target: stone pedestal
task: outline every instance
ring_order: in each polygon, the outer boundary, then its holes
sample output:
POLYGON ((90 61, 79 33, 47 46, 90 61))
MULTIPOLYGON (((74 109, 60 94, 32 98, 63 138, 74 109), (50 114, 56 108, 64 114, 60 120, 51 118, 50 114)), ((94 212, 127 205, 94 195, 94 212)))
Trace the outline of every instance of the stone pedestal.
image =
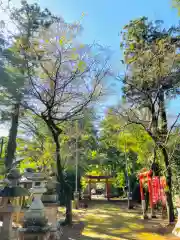
POLYGON ((50 238, 51 234, 50 231, 43 233, 30 233, 26 232, 26 230, 25 229, 21 229, 19 232, 19 236, 18 240, 51 240, 51 239, 54 240, 51 238, 50 238))

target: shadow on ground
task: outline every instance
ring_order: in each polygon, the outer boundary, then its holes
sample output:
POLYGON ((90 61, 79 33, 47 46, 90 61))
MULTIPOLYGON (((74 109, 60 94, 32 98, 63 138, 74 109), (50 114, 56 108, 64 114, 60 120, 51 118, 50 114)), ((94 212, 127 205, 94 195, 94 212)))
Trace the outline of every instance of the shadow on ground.
POLYGON ((87 210, 74 210, 74 218, 75 222, 73 227, 64 227, 63 232, 62 240, 107 240, 146 240, 174 240, 179 239, 171 235, 172 230, 173 226, 167 228, 163 227, 162 223, 166 224, 166 222, 162 222, 162 219, 144 220, 141 219, 141 215, 139 209, 127 211, 125 203, 107 203, 98 201, 100 202, 91 202, 89 205, 87 210))

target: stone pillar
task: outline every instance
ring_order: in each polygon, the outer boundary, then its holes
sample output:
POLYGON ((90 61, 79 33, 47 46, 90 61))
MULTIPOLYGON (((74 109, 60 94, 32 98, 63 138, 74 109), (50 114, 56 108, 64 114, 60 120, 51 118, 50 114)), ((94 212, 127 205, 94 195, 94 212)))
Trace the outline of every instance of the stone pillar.
POLYGON ((14 239, 12 226, 13 216, 14 212, 16 214, 20 212, 21 208, 21 207, 18 201, 19 197, 24 195, 28 196, 28 191, 18 186, 18 183, 21 176, 18 170, 16 169, 11 169, 11 170, 8 174, 6 179, 4 179, 5 186, 1 192, 1 194, 0 214, 3 224, 1 231, 0 238, 2 240, 10 240, 14 239))
POLYGON ((3 217, 3 229, 2 234, 5 238, 3 239, 11 239, 12 231, 12 213, 8 212, 10 213, 5 213, 3 217))
POLYGON ((79 192, 74 192, 74 196, 75 208, 78 209, 79 207, 79 192))
POLYGON ((18 206, 12 206, 11 203, 8 203, 9 198, 5 197, 2 198, 2 203, 0 207, 0 215, 2 219, 3 224, 1 229, 0 238, 2 240, 11 240, 13 235, 12 223, 13 219, 13 213, 21 212, 20 211, 20 207, 18 206))

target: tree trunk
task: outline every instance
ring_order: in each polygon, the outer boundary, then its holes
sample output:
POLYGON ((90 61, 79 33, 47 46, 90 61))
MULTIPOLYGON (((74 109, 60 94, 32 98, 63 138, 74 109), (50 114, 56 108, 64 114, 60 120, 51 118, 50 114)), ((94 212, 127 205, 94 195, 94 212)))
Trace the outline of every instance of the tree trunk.
POLYGON ((164 160, 166 167, 167 172, 166 175, 166 179, 168 190, 166 191, 167 205, 168 220, 170 224, 171 223, 174 222, 175 219, 174 210, 173 202, 172 197, 172 174, 171 167, 169 163, 168 153, 167 153, 166 149, 162 147, 161 150, 162 148, 162 152, 164 159, 164 160))
MULTIPOLYGON (((174 209, 172 197, 172 174, 171 165, 170 165, 168 153, 166 149, 166 146, 161 145, 160 148, 161 148, 164 159, 164 161, 166 168, 166 181, 168 189, 166 192, 167 204, 167 209, 168 219, 169 223, 170 223, 174 222, 175 218, 174 213, 174 209)), ((159 121, 160 127, 159 125, 160 135, 160 139, 162 143, 165 143, 167 134, 168 133, 168 129, 167 116, 165 106, 164 92, 162 91, 159 96, 159 121)))
POLYGON ((66 201, 65 206, 66 204, 66 216, 64 224, 71 225, 72 223, 72 213, 71 200, 71 196, 69 192, 66 188, 67 183, 65 182, 63 174, 63 170, 61 164, 60 146, 59 137, 60 135, 61 134, 52 128, 54 127, 50 128, 56 145, 56 156, 57 174, 57 179, 61 187, 60 186, 61 191, 65 196, 66 201))
POLYGON ((168 129, 167 117, 166 113, 165 104, 164 93, 163 90, 159 96, 159 129, 160 129, 162 133, 162 136, 163 138, 167 135, 168 129))
POLYGON ((67 194, 66 197, 66 219, 65 220, 66 224, 71 225, 72 223, 72 204, 70 191, 69 193, 65 193, 67 194))
POLYGON ((153 133, 157 132, 158 126, 158 120, 156 114, 155 107, 156 106, 152 105, 150 110, 152 115, 152 123, 151 128, 153 133))
POLYGON ((2 157, 4 144, 4 138, 2 137, 0 145, 0 160, 2 157))
POLYGON ((5 165, 7 170, 9 170, 12 166, 15 155, 16 149, 16 141, 18 129, 19 114, 20 108, 20 102, 19 102, 14 105, 14 109, 12 114, 11 123, 11 127, 9 133, 8 145, 7 146, 5 158, 5 165))

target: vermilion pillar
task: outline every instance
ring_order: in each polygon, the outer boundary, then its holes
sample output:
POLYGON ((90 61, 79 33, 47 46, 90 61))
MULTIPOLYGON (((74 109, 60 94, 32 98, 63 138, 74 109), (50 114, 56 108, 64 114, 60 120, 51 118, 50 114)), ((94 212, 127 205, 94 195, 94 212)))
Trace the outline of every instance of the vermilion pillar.
POLYGON ((153 207, 152 196, 152 187, 151 182, 151 178, 147 173, 148 183, 149 197, 150 205, 151 209, 153 207))
POLYGON ((107 200, 111 199, 110 198, 110 186, 107 178, 106 180, 106 192, 107 200))
POLYGON ((91 180, 89 180, 88 184, 89 196, 90 201, 91 199, 91 180))
POLYGON ((140 188, 141 200, 144 200, 144 195, 143 188, 142 179, 143 181, 143 176, 140 175, 140 182, 139 180, 140 184, 140 188))

